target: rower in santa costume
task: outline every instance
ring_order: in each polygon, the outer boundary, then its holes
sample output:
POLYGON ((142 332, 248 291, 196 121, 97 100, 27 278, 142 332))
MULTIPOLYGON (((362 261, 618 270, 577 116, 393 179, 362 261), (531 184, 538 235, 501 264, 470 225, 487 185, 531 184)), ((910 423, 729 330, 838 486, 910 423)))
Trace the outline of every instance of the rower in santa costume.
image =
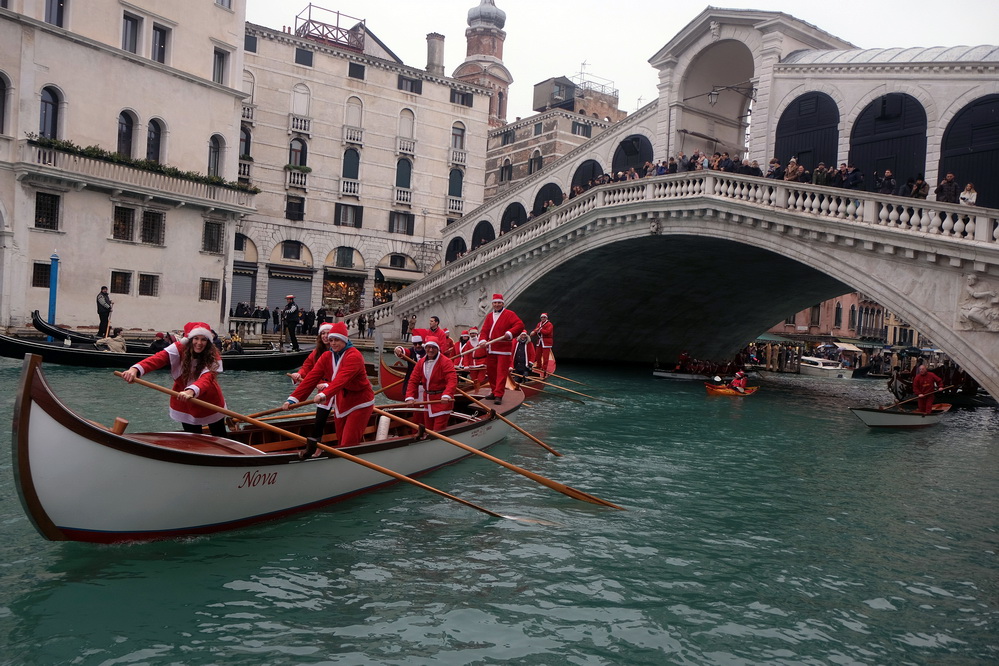
POLYGON ((508 375, 513 344, 513 339, 525 330, 523 323, 513 311, 506 309, 504 297, 500 294, 494 294, 492 301, 492 312, 487 314, 481 328, 482 339, 478 345, 487 347, 486 371, 491 387, 491 394, 485 399, 492 399, 499 405, 506 388, 506 380, 508 375), (487 343, 498 338, 500 339, 487 345, 487 343))
POLYGON ((539 350, 538 367, 541 379, 543 379, 547 376, 549 359, 551 358, 553 343, 553 326, 549 320, 547 313, 542 313, 538 324, 535 329, 535 333, 539 336, 538 352, 539 350))
POLYGON ((325 410, 327 416, 331 410, 338 438, 337 447, 346 447, 360 443, 374 408, 374 394, 367 376, 363 355, 350 341, 346 326, 341 322, 333 323, 328 334, 330 350, 322 354, 309 373, 301 381, 282 407, 286 410, 311 394, 314 388, 319 388, 315 397, 318 409, 316 415, 317 422, 325 410))
POLYGON ((217 349, 212 343, 213 334, 209 325, 203 322, 190 322, 185 325, 183 338, 171 344, 161 351, 138 362, 122 373, 122 378, 129 383, 148 372, 167 367, 174 381, 172 389, 179 394, 170 398, 169 417, 180 423, 186 432, 202 433, 202 426, 208 425, 211 433, 217 436, 225 436, 224 415, 216 411, 190 403, 189 398, 194 397, 222 408, 227 406, 217 379, 217 374, 222 372, 222 361, 217 349), (187 376, 184 365, 185 356, 188 360, 187 376))
MULTIPOLYGON (((485 347, 479 346, 480 340, 478 330, 475 326, 469 329, 469 341, 472 351, 462 357, 469 368, 469 379, 473 380, 474 386, 473 391, 477 391, 485 380, 485 369, 488 353, 485 347)), ((464 347, 459 351, 466 351, 464 347)))
POLYGON ((453 400, 457 385, 457 374, 453 362, 440 351, 440 346, 434 338, 424 343, 427 355, 416 364, 407 386, 405 402, 440 402, 440 404, 429 404, 415 409, 411 418, 414 423, 423 424, 431 430, 438 431, 446 427, 452 410, 453 400))

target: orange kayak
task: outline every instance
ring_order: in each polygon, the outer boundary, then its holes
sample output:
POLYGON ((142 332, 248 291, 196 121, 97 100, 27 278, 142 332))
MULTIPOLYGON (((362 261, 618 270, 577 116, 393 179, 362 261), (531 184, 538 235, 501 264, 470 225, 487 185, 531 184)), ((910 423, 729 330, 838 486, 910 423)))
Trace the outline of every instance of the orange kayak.
POLYGON ((746 387, 744 393, 736 390, 727 386, 704 383, 708 395, 719 395, 741 397, 751 395, 757 391, 760 387, 746 387))

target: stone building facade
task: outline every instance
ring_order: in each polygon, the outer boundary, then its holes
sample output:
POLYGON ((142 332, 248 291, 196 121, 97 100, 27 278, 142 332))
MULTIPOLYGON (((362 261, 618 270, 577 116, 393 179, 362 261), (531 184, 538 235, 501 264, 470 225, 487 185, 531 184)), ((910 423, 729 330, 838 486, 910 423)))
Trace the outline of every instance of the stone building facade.
POLYGON ((484 165, 490 90, 443 76, 443 36, 428 34, 428 68, 407 67, 362 22, 337 14, 329 16, 312 7, 298 17, 296 30, 281 31, 247 23, 242 124, 241 176, 263 191, 256 198, 256 210, 237 225, 233 301, 282 306, 286 293, 295 293, 302 308, 352 311, 386 302, 394 292, 429 272, 440 260, 439 236, 446 223, 483 202, 484 165))
POLYGON ((243 0, 180 4, 169 0, 151 0, 140 5, 102 0, 9 0, 0 9, 0 209, 0 325, 24 326, 34 309, 47 314, 51 296, 55 297, 57 323, 73 326, 97 325, 95 297, 102 285, 109 286, 115 305, 111 325, 127 328, 176 329, 192 319, 218 326, 225 308, 231 244, 237 219, 253 210, 252 194, 236 188, 244 20, 243 0), (52 255, 58 256, 58 287, 51 294, 52 255))

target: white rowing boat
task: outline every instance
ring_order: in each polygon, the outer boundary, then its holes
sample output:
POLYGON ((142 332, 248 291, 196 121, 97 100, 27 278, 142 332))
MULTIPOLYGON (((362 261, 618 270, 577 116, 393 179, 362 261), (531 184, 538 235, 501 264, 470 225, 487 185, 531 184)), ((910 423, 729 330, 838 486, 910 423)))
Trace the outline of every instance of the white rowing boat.
MULTIPOLYGON (((106 543, 173 538, 224 531, 317 508, 397 482, 383 474, 338 457, 299 458, 301 443, 281 435, 253 427, 231 431, 226 438, 177 432, 123 434, 89 421, 68 409, 54 394, 42 374, 40 355, 25 356, 14 415, 12 447, 17 488, 24 509, 39 532, 48 539, 106 543)), ((417 440, 412 429, 392 423, 378 423, 373 419, 363 443, 342 450, 405 475, 416 475, 467 457, 470 453, 436 438, 417 440)), ((511 428, 492 413, 458 398, 452 423, 441 432, 480 451, 504 438, 511 428)), ((523 394, 509 391, 495 411, 506 416, 520 407, 523 394)), ((309 433, 313 422, 309 417, 279 422, 285 431, 309 433)), ((334 433, 323 439, 332 446, 334 433)))
POLYGON ((952 406, 946 403, 933 404, 932 412, 926 413, 911 410, 893 409, 863 408, 850 408, 852 412, 869 427, 908 428, 917 428, 931 426, 939 423, 952 406))

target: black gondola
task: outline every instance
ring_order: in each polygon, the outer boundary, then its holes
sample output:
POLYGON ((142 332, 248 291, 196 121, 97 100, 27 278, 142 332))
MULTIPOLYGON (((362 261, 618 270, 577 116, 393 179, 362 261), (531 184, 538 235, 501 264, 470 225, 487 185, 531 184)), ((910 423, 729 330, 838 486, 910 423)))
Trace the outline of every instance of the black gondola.
MULTIPOLYGON (((67 346, 61 344, 0 335, 0 356, 11 358, 23 359, 26 354, 40 354, 46 363, 99 368, 127 368, 151 354, 147 349, 139 353, 128 352, 120 353, 101 351, 94 348, 92 343, 82 343, 83 346, 67 346)), ((223 366, 226 371, 247 370, 286 370, 299 368, 311 350, 307 349, 299 352, 268 352, 236 354, 227 354, 223 356, 223 366)))
MULTIPOLYGON (((39 310, 34 310, 31 315, 33 327, 40 332, 57 340, 62 341, 67 339, 76 344, 93 346, 99 338, 94 336, 67 330, 44 321, 40 315, 39 310)), ((136 354, 148 353, 148 344, 127 342, 127 351, 136 354)))

